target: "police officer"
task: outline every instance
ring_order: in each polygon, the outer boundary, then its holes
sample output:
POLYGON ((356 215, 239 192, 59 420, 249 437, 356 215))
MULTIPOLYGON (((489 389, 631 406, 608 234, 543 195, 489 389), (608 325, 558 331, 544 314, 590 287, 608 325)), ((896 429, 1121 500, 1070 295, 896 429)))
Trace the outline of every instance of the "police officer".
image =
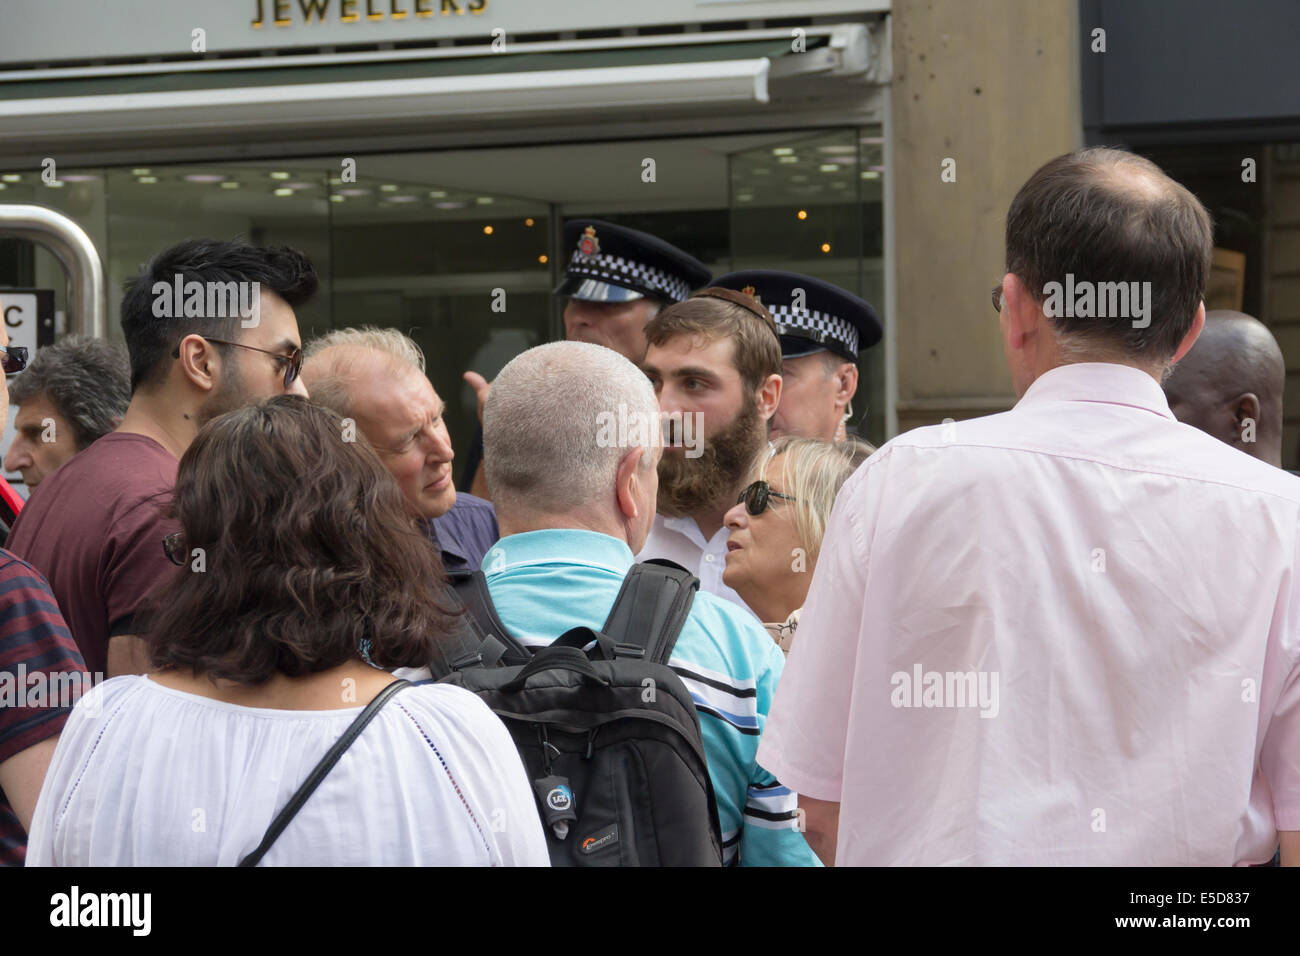
POLYGON ((638 365, 644 360, 647 346, 642 329, 665 305, 685 300, 693 290, 708 284, 711 273, 702 263, 679 249, 650 234, 596 220, 567 221, 564 228, 564 246, 572 251, 564 279, 554 295, 567 298, 564 310, 565 337, 569 340, 589 342, 610 347, 638 365))
POLYGON ((729 273, 711 284, 754 295, 775 319, 782 344, 782 391, 780 404, 771 421, 771 439, 785 435, 841 441, 850 433, 845 424, 852 413, 851 402, 858 386, 857 358, 860 350, 874 346, 882 337, 882 323, 872 305, 834 285, 806 275, 774 270, 746 270, 729 273))
MULTIPOLYGON (((563 244, 571 252, 564 278, 553 294, 566 300, 563 315, 566 339, 604 345, 639 365, 644 359, 647 347, 643 327, 664 306, 687 299, 693 290, 708 284, 712 272, 694 257, 651 234, 595 219, 575 219, 564 223, 563 244)), ((470 451, 462 486, 468 485, 472 494, 488 497, 481 461, 481 429, 470 451)), ((490 385, 481 375, 468 371, 464 377, 477 394, 480 420, 490 385)))

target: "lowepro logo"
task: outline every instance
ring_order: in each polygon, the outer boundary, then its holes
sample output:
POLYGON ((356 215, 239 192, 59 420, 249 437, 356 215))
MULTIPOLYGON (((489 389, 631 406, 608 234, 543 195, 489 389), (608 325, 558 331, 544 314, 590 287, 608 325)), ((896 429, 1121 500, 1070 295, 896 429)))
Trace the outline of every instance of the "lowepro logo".
POLYGON ((617 825, 613 824, 581 840, 579 848, 583 854, 589 854, 618 842, 617 825))

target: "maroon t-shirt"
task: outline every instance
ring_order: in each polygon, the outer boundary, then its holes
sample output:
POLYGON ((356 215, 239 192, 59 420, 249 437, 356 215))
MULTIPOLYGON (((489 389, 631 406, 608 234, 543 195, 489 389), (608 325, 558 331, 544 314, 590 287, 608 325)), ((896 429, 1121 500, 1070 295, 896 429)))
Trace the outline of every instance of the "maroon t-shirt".
POLYGON ((106 671, 109 636, 138 633, 133 617, 155 585, 177 570, 164 553, 163 538, 179 527, 162 516, 176 479, 178 460, 150 437, 116 431, 97 440, 41 482, 19 514, 5 547, 45 575, 90 673, 98 680, 106 671))

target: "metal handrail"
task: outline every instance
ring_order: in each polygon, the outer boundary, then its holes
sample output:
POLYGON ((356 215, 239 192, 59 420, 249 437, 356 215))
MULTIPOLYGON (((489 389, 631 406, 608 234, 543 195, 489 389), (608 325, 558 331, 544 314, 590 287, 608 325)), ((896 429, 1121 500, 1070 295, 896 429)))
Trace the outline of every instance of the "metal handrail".
POLYGON ((54 254, 64 268, 67 286, 68 328, 69 333, 104 338, 106 331, 106 302, 102 262, 90 237, 75 221, 60 212, 41 206, 29 204, 0 204, 0 237, 24 239, 42 245, 54 254))

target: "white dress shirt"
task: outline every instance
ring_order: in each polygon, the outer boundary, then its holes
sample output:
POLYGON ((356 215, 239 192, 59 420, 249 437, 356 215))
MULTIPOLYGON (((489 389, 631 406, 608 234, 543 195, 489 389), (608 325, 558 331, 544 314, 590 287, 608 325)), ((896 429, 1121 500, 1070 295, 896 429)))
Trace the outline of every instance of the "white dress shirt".
POLYGON ((798 793, 839 804, 838 864, 1220 865, 1268 862, 1280 831, 1300 828, 1300 480, 1175 420, 1156 380, 1131 366, 1090 363, 1057 367, 1038 378, 1011 412, 907 432, 885 445, 845 483, 836 501, 794 644, 757 754, 760 763, 798 793))
POLYGON ((675 518, 656 515, 654 523, 642 549, 636 556, 637 562, 655 558, 664 558, 681 565, 699 578, 701 590, 734 602, 758 619, 736 591, 723 582, 722 577, 725 567, 729 529, 724 525, 709 540, 705 539, 695 519, 690 517, 675 518))

